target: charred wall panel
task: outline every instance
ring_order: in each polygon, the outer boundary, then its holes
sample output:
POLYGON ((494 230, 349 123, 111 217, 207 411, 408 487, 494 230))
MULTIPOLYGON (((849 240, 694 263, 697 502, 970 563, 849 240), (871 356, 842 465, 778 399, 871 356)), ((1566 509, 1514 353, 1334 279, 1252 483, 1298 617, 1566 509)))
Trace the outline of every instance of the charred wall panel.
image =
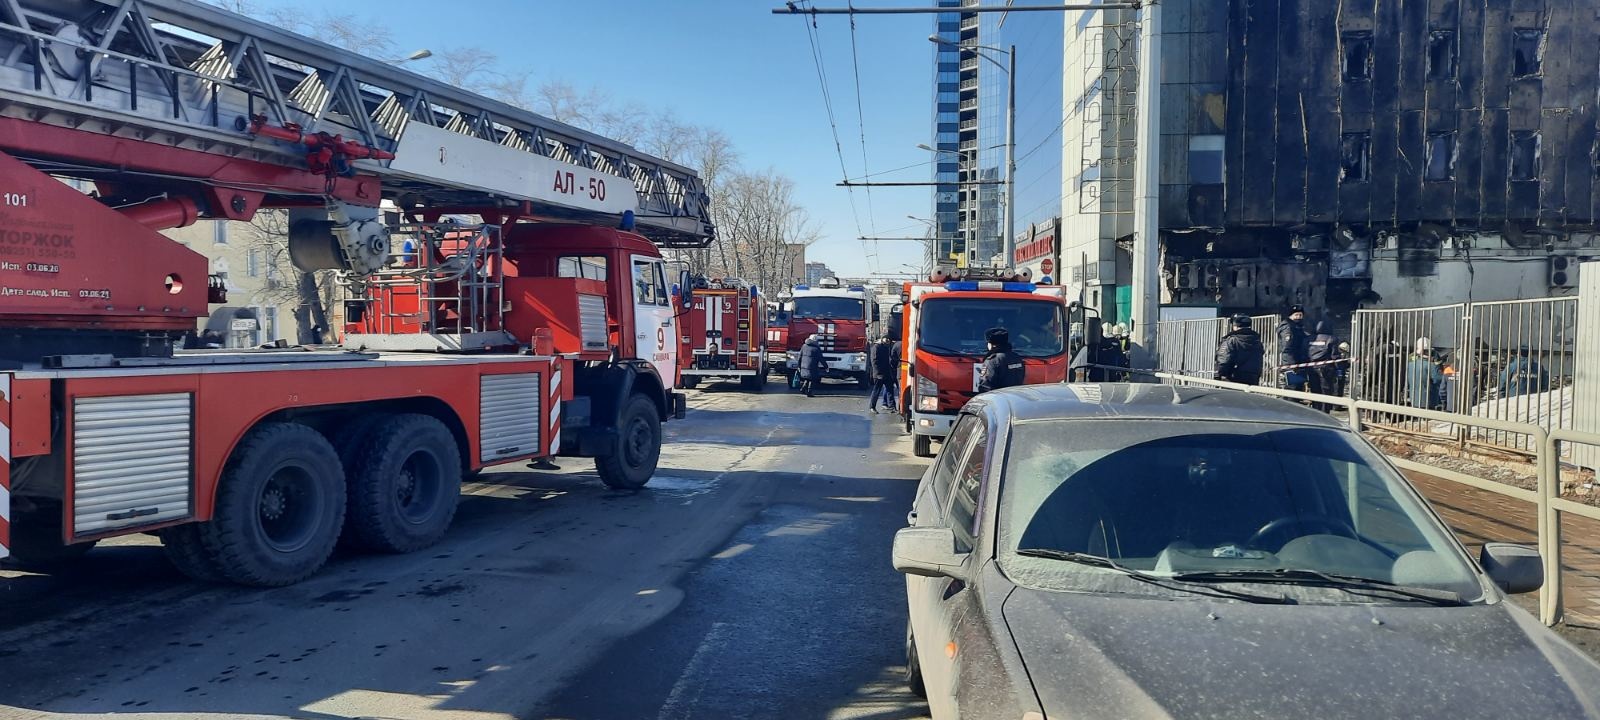
POLYGON ((1242 192, 1230 195, 1230 199, 1237 198, 1243 207, 1241 219, 1245 224, 1265 225, 1274 223, 1273 206, 1277 179, 1275 157, 1277 129, 1276 125, 1277 105, 1279 0, 1241 0, 1248 8, 1245 29, 1245 61, 1242 67, 1245 93, 1233 96, 1243 104, 1243 147, 1241 168, 1244 178, 1242 192))
POLYGON ((1280 22, 1276 38, 1278 65, 1276 100, 1273 174, 1274 178, 1273 209, 1273 222, 1280 225, 1301 223, 1307 215, 1305 203, 1307 127, 1304 121, 1306 87, 1309 79, 1306 70, 1308 57, 1302 41, 1303 28, 1291 19, 1303 16, 1304 6, 1320 0, 1279 0, 1278 12, 1285 22, 1280 22))
MULTIPOLYGON (((1246 172, 1245 153, 1244 112, 1248 87, 1244 72, 1249 54, 1245 50, 1245 34, 1248 5, 1240 0, 1233 0, 1227 3, 1200 3, 1193 12, 1201 12, 1200 7, 1208 7, 1215 11, 1226 10, 1227 66, 1227 86, 1225 106, 1225 159, 1224 218, 1230 226, 1244 224, 1242 196, 1247 192, 1251 185, 1246 172)), ((1196 15, 1191 12, 1191 24, 1196 15)))
MULTIPOLYGON (((1597 92, 1600 88, 1599 0, 1229 0, 1225 3, 1188 0, 1192 27, 1203 17, 1226 21, 1226 32, 1213 37, 1227 42, 1225 101, 1216 113, 1225 123, 1224 221, 1229 225, 1284 227, 1333 223, 1407 228, 1422 222, 1463 229, 1496 230, 1508 222, 1592 229, 1600 203, 1600 183, 1596 179, 1597 92), (1359 158, 1346 151, 1361 147, 1359 158)), ((1210 40, 1191 32, 1186 55, 1195 59, 1210 40)), ((1193 121, 1183 132, 1205 134, 1193 121)))
POLYGON ((1570 23, 1583 31, 1570 33, 1572 64, 1561 103, 1572 109, 1565 144, 1566 151, 1555 156, 1565 161, 1567 191, 1563 223, 1590 223, 1596 218, 1592 197, 1595 175, 1596 114, 1593 100, 1600 85, 1600 51, 1594 37, 1597 9, 1584 2, 1574 0, 1570 23))
POLYGON ((1398 160, 1400 151, 1399 139, 1400 87, 1400 45, 1395 35, 1400 22, 1400 7, 1398 2, 1380 2, 1375 8, 1375 28, 1372 45, 1372 83, 1374 100, 1373 129, 1371 140, 1370 180, 1372 187, 1370 222, 1393 223, 1396 213, 1397 185, 1399 178, 1398 160))

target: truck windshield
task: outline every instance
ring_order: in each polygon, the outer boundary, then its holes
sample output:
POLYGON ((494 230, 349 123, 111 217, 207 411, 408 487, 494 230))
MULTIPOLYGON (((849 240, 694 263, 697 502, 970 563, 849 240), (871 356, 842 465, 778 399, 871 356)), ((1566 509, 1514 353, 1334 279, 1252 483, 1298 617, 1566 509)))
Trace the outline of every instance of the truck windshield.
POLYGON ((1014 350, 1019 356, 1037 358, 1053 356, 1064 352, 1062 309, 1058 303, 1045 300, 1023 299, 959 299, 929 298, 923 302, 919 325, 919 347, 929 352, 942 355, 982 355, 986 350, 985 332, 990 328, 1001 327, 1009 331, 1014 350))
POLYGON ((794 302, 793 318, 804 319, 865 320, 865 303, 863 299, 843 297, 809 297, 807 298, 797 298, 794 302))

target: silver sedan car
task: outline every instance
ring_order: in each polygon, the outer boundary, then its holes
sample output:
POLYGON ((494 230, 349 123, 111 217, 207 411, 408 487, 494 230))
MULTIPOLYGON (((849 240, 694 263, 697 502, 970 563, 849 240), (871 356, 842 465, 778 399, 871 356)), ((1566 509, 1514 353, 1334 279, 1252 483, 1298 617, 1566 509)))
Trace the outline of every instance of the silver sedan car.
POLYGON ((1179 718, 1600 717, 1600 666, 1506 599, 1542 585, 1542 565, 1535 550, 1489 543, 1476 563, 1402 476, 1360 436, 1325 415, 1298 405, 1238 392, 1153 385, 1034 385, 986 394, 968 404, 943 449, 922 480, 908 527, 894 539, 893 564, 906 575, 908 680, 938 718, 1179 718))

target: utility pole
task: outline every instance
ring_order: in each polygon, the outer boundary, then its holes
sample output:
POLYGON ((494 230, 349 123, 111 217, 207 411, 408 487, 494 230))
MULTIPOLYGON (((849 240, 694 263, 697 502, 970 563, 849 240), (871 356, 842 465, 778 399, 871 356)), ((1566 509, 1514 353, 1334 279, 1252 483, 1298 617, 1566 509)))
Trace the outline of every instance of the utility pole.
POLYGON ((1144 17, 1140 29, 1140 51, 1136 109, 1136 160, 1134 176, 1134 234, 1132 268, 1132 332, 1135 348, 1131 363, 1135 369, 1152 369, 1157 366, 1156 349, 1159 308, 1160 259, 1159 236, 1159 123, 1161 75, 1161 3, 1143 4, 1144 17))
POLYGON ((1005 180, 1007 199, 1005 207, 1004 237, 1002 243, 1002 267, 1012 267, 1014 260, 1015 227, 1017 192, 1015 180, 1016 162, 1015 156, 1016 82, 1016 45, 1009 45, 1008 56, 1008 100, 1006 124, 1006 162, 1007 166, 1005 180))

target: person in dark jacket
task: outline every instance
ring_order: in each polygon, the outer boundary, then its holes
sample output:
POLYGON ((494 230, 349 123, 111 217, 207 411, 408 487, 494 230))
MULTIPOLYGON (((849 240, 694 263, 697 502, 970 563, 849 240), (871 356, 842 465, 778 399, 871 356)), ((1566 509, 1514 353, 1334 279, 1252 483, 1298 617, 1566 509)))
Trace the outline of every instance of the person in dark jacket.
POLYGON ((827 362, 823 352, 820 334, 813 334, 807 338, 803 344, 800 356, 799 374, 801 382, 801 389, 807 397, 814 397, 815 386, 821 382, 827 367, 827 362))
POLYGON ((873 385, 869 400, 869 410, 877 414, 877 406, 881 395, 885 408, 892 412, 895 410, 895 390, 898 373, 898 360, 895 344, 888 335, 883 335, 872 347, 872 359, 873 385))
POLYGON ((1230 331, 1219 342, 1216 352, 1216 379, 1249 385, 1258 385, 1263 369, 1265 351, 1259 335, 1252 327, 1252 320, 1248 315, 1238 314, 1230 319, 1230 331))
POLYGON ((978 390, 980 393, 1025 384, 1025 365, 1021 357, 1014 354, 1008 330, 997 327, 986 331, 985 336, 989 348, 981 367, 978 390))
POLYGON ((1308 362, 1327 362, 1328 364, 1306 368, 1311 393, 1333 395, 1338 394, 1338 380, 1339 364, 1331 362, 1341 359, 1340 342, 1332 332, 1332 325, 1325 320, 1316 322, 1315 330, 1308 343, 1308 362))
MULTIPOLYGON (((1279 348, 1278 362, 1280 366, 1296 365, 1308 362, 1309 348, 1309 336, 1303 325, 1305 314, 1303 307, 1298 304, 1290 307, 1288 312, 1278 326, 1276 332, 1279 348)), ((1304 368, 1284 371, 1286 387, 1291 390, 1304 391, 1308 377, 1304 368)))

